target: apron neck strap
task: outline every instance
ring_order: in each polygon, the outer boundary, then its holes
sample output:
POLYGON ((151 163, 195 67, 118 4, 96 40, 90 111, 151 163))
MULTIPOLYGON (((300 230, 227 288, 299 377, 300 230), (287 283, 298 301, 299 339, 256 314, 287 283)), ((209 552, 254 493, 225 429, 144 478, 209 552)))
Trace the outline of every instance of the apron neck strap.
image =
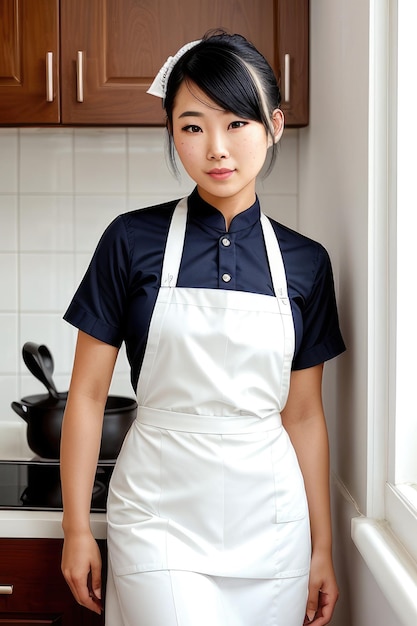
POLYGON ((177 283, 179 269, 181 261, 185 236, 186 225, 188 209, 188 199, 185 197, 179 201, 174 210, 170 225, 165 249, 161 280, 161 287, 175 287, 177 283))
POLYGON ((261 213, 261 222, 268 260, 275 296, 278 298, 288 298, 287 289, 287 285, 285 269, 277 237, 270 220, 264 213, 261 213))

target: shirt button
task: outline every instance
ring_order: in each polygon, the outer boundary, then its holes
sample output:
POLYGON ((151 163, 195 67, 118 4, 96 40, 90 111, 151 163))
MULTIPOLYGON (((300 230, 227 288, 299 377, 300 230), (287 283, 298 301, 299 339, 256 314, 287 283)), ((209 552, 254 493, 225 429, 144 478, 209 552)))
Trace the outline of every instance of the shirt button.
POLYGON ((222 280, 226 283, 230 282, 231 278, 230 274, 226 273, 225 272, 222 276, 222 280))
POLYGON ((227 237, 223 237, 225 238, 222 238, 221 242, 223 246, 227 247, 231 245, 231 241, 227 237))

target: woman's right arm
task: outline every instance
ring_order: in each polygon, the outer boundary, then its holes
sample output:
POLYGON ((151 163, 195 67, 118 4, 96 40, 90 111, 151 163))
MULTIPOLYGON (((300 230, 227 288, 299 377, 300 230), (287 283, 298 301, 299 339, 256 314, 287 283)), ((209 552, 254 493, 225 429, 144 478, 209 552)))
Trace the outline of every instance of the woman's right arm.
POLYGON ((102 342, 81 331, 78 336, 71 382, 62 426, 61 445, 61 479, 63 502, 63 518, 64 544, 62 560, 62 572, 74 596, 79 603, 96 612, 101 613, 101 559, 99 549, 90 529, 90 514, 91 498, 100 446, 105 405, 118 352, 118 348, 102 342))

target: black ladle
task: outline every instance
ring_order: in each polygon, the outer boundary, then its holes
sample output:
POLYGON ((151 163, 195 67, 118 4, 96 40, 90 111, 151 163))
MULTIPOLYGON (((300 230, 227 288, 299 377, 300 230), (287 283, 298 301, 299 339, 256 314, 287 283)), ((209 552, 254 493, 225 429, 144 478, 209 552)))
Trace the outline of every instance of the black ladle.
POLYGON ((33 342, 26 342, 22 349, 22 353, 23 359, 30 372, 41 382, 44 384, 48 391, 50 397, 56 400, 60 400, 60 395, 56 388, 52 378, 54 367, 54 363, 52 355, 46 345, 40 345, 33 342))

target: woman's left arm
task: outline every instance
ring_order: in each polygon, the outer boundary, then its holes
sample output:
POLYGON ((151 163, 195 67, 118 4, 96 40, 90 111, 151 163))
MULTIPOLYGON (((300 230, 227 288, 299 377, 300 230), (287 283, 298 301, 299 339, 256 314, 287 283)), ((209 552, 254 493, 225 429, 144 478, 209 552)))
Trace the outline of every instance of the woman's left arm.
POLYGON ((332 541, 329 478, 329 456, 328 437, 322 401, 322 384, 323 364, 309 368, 292 372, 290 391, 287 403, 282 413, 283 424, 289 435, 297 455, 304 480, 309 508, 312 543, 312 555, 309 585, 309 592, 306 612, 307 618, 305 623, 314 623, 314 626, 323 626, 330 622, 338 596, 338 590, 332 562, 332 541))

